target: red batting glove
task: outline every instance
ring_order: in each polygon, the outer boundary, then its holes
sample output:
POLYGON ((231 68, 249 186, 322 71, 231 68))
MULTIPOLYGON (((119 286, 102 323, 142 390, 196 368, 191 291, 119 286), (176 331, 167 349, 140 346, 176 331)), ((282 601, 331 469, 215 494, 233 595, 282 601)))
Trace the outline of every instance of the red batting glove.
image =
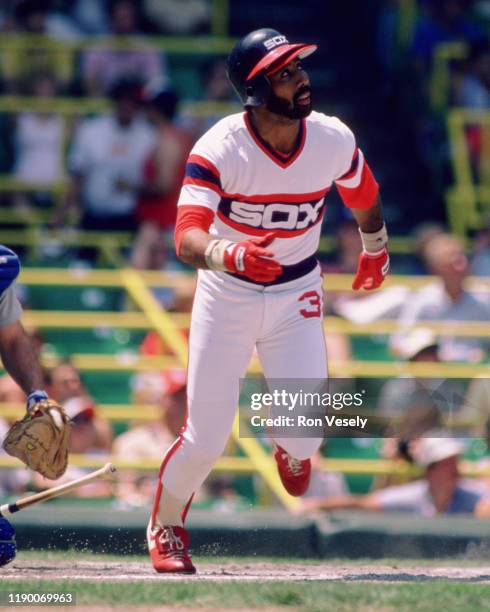
POLYGON ((274 240, 274 233, 269 233, 260 238, 254 238, 230 245, 226 250, 224 256, 224 263, 228 271, 247 277, 257 282, 269 282, 275 280, 282 272, 282 266, 273 258, 274 254, 265 248, 274 240))
POLYGON ((368 290, 379 288, 383 282, 389 270, 389 258, 387 249, 384 248, 376 253, 370 253, 366 251, 362 251, 358 259, 358 267, 356 275, 351 287, 355 290, 363 289, 368 290))

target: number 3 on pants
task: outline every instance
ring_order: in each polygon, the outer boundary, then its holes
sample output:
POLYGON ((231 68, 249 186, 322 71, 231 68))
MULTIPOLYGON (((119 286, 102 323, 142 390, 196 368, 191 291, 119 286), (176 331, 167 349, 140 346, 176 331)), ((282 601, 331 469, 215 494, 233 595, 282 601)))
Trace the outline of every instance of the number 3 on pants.
POLYGON ((300 309, 300 313, 304 318, 320 317, 322 308, 321 297, 317 291, 309 291, 302 294, 298 299, 299 302, 306 302, 307 307, 300 309))

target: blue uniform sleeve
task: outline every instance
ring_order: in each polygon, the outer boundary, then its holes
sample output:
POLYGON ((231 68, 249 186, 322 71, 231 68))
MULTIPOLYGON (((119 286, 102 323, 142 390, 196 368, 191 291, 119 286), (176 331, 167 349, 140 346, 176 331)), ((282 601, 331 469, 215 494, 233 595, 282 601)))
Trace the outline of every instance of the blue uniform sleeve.
POLYGON ((8 248, 0 244, 0 295, 2 295, 5 290, 9 288, 18 276, 20 271, 20 263, 19 258, 15 252, 8 248))

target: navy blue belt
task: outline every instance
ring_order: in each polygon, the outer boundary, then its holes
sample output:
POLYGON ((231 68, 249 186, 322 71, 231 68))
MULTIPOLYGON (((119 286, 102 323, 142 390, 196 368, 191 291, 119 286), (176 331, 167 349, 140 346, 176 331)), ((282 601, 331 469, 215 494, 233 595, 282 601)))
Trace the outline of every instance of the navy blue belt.
POLYGON ((283 272, 274 280, 269 282, 265 282, 256 281, 244 276, 227 272, 226 273, 235 278, 244 281, 257 285, 266 286, 272 286, 292 281, 302 277, 314 270, 318 263, 316 256, 313 255, 295 264, 282 266, 283 272))

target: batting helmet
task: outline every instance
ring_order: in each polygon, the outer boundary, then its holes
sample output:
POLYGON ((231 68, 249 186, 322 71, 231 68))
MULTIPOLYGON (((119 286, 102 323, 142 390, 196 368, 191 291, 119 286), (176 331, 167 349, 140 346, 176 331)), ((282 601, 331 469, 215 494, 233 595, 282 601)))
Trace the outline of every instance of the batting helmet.
POLYGON ((237 93, 245 106, 258 106, 265 103, 269 96, 271 89, 268 73, 277 71, 296 57, 303 59, 312 53, 317 49, 317 45, 301 43, 291 44, 284 35, 271 28, 263 28, 254 31, 242 38, 231 51, 227 60, 228 68, 228 77, 237 93))
POLYGON ((3 517, 0 520, 0 566, 6 565, 16 557, 16 548, 15 531, 12 525, 3 517))

